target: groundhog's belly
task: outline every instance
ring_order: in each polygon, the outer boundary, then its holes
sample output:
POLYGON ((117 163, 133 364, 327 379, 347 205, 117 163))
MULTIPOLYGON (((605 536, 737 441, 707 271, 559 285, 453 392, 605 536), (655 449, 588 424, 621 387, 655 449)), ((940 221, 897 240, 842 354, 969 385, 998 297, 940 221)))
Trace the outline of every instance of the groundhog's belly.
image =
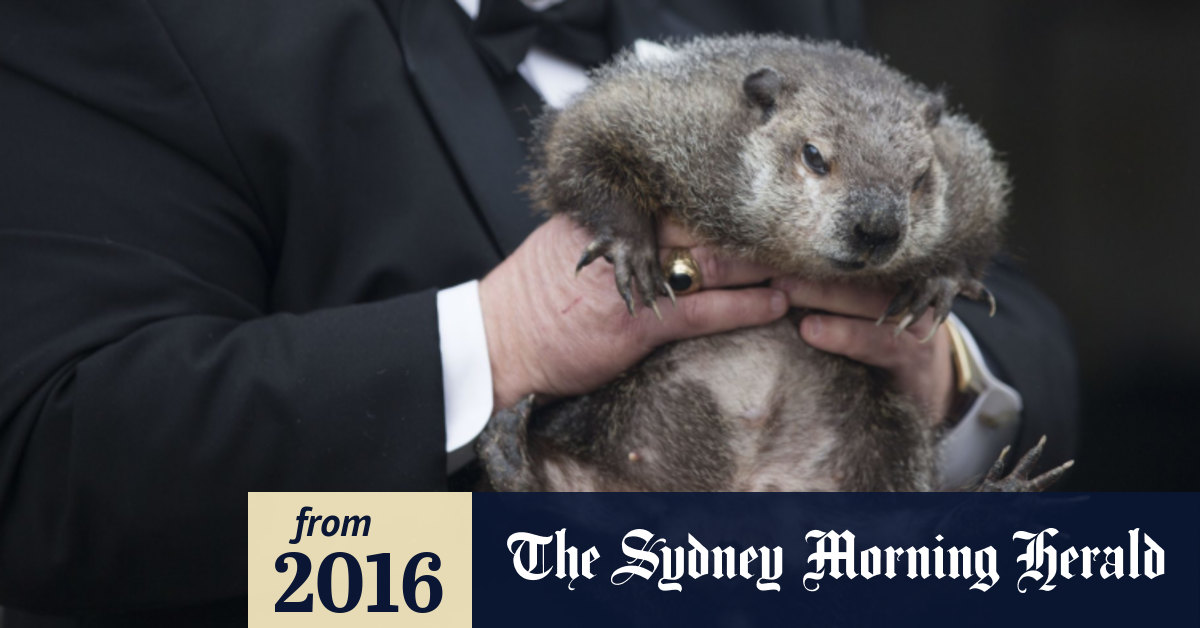
POLYGON ((795 321, 786 319, 771 325, 678 343, 658 351, 636 369, 599 392, 565 402, 536 415, 529 433, 534 470, 545 490, 756 490, 760 491, 869 490, 927 490, 932 474, 932 445, 923 420, 888 391, 880 375, 847 360, 814 350, 800 340, 795 321))

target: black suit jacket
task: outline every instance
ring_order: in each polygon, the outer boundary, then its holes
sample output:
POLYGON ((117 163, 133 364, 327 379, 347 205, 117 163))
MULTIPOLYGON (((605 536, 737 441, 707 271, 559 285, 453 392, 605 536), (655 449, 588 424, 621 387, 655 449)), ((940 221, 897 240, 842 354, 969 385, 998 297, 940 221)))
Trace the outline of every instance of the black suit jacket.
MULTIPOLYGON (((486 274, 536 223, 517 189, 524 148, 465 34, 453 0, 346 0, 52 2, 25 0, 0 3, 0 604, 124 623, 244 617, 246 491, 386 491, 445 488, 444 426, 435 290, 486 274), (197 605, 178 617, 154 609, 197 605)), ((971 326, 1006 375, 1027 395, 1026 426, 1063 425, 1062 385, 1074 376, 1061 322, 1040 297, 1018 281, 998 286, 1004 323, 971 326), (1015 337, 990 342, 991 325, 1015 337), (1046 359, 1026 360, 1024 350, 1036 347, 1046 359), (1025 386, 1053 388, 1044 400, 1025 386)), ((652 2, 617 0, 614 27, 623 41, 689 31, 686 20, 652 2)))

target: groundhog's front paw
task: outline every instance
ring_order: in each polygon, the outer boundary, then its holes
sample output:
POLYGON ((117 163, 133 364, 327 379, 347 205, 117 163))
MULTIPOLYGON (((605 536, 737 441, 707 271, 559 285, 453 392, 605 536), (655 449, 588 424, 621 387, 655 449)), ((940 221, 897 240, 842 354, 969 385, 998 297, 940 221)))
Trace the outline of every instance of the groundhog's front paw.
POLYGON ((882 324, 885 320, 894 316, 901 316, 895 331, 897 336, 923 315, 930 307, 934 308, 934 323, 928 335, 923 341, 929 340, 949 315, 955 297, 960 294, 975 300, 986 300, 990 305, 990 313, 994 316, 996 309, 996 302, 993 296, 979 280, 967 277, 960 278, 950 277, 937 277, 924 280, 909 282, 903 285, 883 315, 878 319, 877 324, 882 324))
POLYGON ((1044 435, 1036 445, 1018 461, 1009 476, 1001 477, 1005 460, 1010 448, 1006 446, 977 490, 979 492, 1030 492, 1043 491, 1061 478, 1065 471, 1073 466, 1074 460, 1068 461, 1046 472, 1031 478, 1029 474, 1042 454, 1047 439, 1044 435))
POLYGON ((592 241, 585 250, 576 267, 576 273, 601 256, 613 264, 617 289, 624 300, 630 314, 635 315, 634 295, 635 291, 645 306, 649 307, 661 321, 662 316, 655 302, 659 294, 666 294, 674 302, 674 294, 667 281, 659 262, 657 248, 653 240, 642 241, 614 236, 601 236, 592 241))

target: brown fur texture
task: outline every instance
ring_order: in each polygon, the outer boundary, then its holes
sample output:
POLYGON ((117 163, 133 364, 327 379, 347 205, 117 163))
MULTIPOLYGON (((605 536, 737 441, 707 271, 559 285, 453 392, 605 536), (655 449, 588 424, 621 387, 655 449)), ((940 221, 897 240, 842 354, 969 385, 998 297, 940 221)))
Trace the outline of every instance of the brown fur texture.
MULTIPOLYGON (((889 314, 910 320, 931 308, 944 319, 956 294, 983 297, 982 270, 998 247, 1009 182, 981 131, 961 115, 945 111, 941 97, 863 53, 837 45, 773 37, 699 38, 640 55, 627 52, 593 75, 593 85, 565 108, 540 120, 530 191, 540 209, 570 215, 597 235, 580 265, 603 256, 614 264, 618 287, 631 309, 666 293, 654 240, 656 221, 671 217, 692 230, 703 242, 739 256, 813 279, 869 283, 899 290, 889 314)), ((528 404, 493 418, 480 441, 480 455, 493 482, 501 490, 931 490, 935 484, 938 435, 931 420, 891 388, 886 373, 812 348, 800 340, 794 315, 776 324, 671 344, 597 392, 532 411, 528 404)))

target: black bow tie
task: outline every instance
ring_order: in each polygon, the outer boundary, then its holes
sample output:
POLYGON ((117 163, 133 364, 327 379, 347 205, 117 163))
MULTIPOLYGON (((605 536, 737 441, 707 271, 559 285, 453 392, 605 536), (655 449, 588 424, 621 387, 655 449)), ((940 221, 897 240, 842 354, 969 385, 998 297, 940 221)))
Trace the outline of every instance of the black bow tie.
POLYGON ((541 11, 534 11, 519 0, 481 0, 479 14, 471 28, 475 42, 490 70, 500 77, 511 76, 533 45, 538 45, 585 67, 595 66, 607 60, 612 53, 607 31, 608 3, 604 0, 566 0, 541 11))

